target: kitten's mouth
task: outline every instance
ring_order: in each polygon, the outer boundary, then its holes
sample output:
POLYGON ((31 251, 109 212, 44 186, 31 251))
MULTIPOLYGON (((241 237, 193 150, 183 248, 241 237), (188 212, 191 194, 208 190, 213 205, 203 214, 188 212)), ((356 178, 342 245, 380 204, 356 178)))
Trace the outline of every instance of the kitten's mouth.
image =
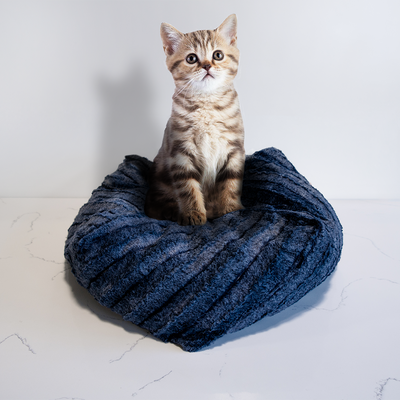
POLYGON ((214 76, 212 75, 208 72, 207 73, 203 78, 202 80, 213 78, 214 80, 214 76))

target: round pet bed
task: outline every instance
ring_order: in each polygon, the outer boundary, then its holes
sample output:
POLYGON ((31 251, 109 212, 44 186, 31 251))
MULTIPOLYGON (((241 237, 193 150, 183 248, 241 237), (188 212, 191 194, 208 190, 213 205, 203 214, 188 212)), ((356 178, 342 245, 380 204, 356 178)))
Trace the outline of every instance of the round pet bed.
POLYGON ((266 316, 271 316, 290 306, 327 278, 332 272, 339 260, 342 247, 342 227, 333 209, 323 196, 300 174, 278 149, 268 148, 246 157, 242 199, 245 209, 227 214, 202 226, 181 226, 174 222, 151 219, 144 214, 145 197, 148 188, 146 178, 152 163, 144 157, 127 156, 116 172, 106 177, 101 187, 94 191, 88 203, 82 207, 69 230, 65 248, 65 255, 78 282, 90 292, 96 300, 165 342, 173 342, 188 351, 197 351, 223 335, 245 328, 266 316))

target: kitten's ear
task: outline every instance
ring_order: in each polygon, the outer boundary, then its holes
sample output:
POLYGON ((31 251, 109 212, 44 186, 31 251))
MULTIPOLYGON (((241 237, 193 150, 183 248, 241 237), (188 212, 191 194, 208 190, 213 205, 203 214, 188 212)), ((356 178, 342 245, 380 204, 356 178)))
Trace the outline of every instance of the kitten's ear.
POLYGON ((237 35, 237 19, 235 14, 231 14, 230 16, 226 18, 222 24, 216 29, 223 38, 231 45, 236 45, 237 35))
POLYGON ((160 32, 163 44, 163 48, 166 55, 172 55, 178 48, 179 44, 183 37, 183 34, 171 25, 166 23, 161 24, 160 32))

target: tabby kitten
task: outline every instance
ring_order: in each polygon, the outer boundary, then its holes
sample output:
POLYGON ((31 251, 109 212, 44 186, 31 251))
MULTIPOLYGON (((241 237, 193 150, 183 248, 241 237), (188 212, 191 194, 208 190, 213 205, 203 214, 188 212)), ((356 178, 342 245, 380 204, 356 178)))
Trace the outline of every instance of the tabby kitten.
POLYGON ((237 20, 235 14, 231 15, 215 30, 202 30, 184 34, 165 22, 161 24, 161 35, 167 66, 173 77, 176 87, 173 97, 172 113, 165 130, 162 146, 154 160, 149 179, 149 190, 146 197, 145 212, 151 218, 175 221, 182 225, 203 225, 209 219, 216 218, 233 211, 242 209, 241 194, 245 155, 244 146, 244 131, 237 93, 234 88, 233 81, 238 69, 239 51, 236 46, 237 34, 237 20))

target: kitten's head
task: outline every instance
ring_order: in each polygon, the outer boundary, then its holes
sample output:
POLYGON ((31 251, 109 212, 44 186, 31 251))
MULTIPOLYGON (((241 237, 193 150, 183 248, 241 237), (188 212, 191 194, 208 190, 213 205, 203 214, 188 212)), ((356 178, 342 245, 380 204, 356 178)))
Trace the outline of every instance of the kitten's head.
POLYGON ((237 73, 239 56, 239 51, 236 46, 237 34, 237 22, 236 15, 232 14, 215 30, 202 30, 183 34, 171 25, 164 23, 161 24, 161 33, 167 66, 173 77, 178 91, 184 91, 198 93, 211 93, 231 83, 237 73))

